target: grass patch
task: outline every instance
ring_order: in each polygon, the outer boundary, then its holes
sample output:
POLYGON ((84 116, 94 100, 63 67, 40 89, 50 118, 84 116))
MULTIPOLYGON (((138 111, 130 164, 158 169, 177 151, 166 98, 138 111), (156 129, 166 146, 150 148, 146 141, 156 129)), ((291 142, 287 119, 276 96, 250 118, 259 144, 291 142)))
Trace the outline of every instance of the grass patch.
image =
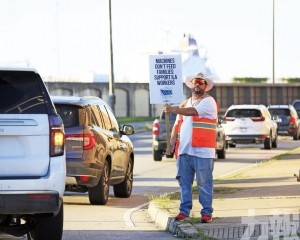
POLYGON ((153 201, 155 203, 160 207, 165 209, 170 212, 170 209, 176 209, 177 212, 177 204, 175 207, 175 203, 171 201, 179 199, 181 197, 178 198, 178 193, 171 193, 169 194, 165 194, 160 196, 148 195, 149 201, 153 201))
POLYGON ((204 230, 202 229, 197 229, 198 233, 198 237, 196 238, 191 238, 194 239, 209 240, 215 240, 217 239, 209 236, 204 235, 204 230))
POLYGON ((219 194, 232 194, 237 192, 241 189, 236 188, 222 187, 216 187, 212 190, 214 190, 214 193, 219 194))
MULTIPOLYGON (((213 189, 214 193, 219 194, 230 194, 235 193, 241 189, 236 188, 222 187, 214 187, 213 189)), ((194 195, 198 195, 198 190, 196 185, 194 185, 192 189, 193 196, 194 195)), ((180 198, 180 194, 179 192, 179 196, 178 200, 180 198)))
POLYGON ((133 122, 137 122, 152 121, 156 118, 152 117, 117 117, 117 122, 118 120, 119 124, 123 124, 133 122))

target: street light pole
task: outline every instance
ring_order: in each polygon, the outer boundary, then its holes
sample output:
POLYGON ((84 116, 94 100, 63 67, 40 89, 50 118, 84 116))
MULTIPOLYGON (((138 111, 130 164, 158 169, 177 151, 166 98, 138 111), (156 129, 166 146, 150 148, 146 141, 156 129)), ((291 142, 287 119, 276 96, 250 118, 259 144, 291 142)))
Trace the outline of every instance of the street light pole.
POLYGON ((272 80, 274 85, 275 83, 275 0, 273 0, 273 12, 272 17, 273 15, 273 22, 272 20, 273 25, 272 38, 272 80))
POLYGON ((113 55, 113 50, 112 33, 112 29, 111 12, 111 0, 109 0, 109 18, 110 36, 110 69, 109 86, 109 102, 113 112, 115 111, 115 103, 114 86, 114 72, 113 55))

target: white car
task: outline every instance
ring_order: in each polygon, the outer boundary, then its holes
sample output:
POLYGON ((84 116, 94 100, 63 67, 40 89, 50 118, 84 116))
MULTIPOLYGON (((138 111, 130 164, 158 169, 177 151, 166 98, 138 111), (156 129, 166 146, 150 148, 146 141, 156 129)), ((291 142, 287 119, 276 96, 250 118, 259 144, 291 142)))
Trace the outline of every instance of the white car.
POLYGON ((263 143, 265 149, 277 148, 278 137, 277 136, 277 123, 272 119, 270 114, 267 108, 263 105, 258 105, 247 104, 243 105, 233 105, 228 108, 223 118, 222 125, 225 131, 226 136, 230 147, 235 147, 236 144, 250 144, 255 143, 259 144, 263 143))
POLYGON ((63 196, 65 188, 66 172, 64 137, 64 128, 62 120, 57 113, 46 88, 40 76, 34 69, 24 68, 0 68, 0 232, 19 237, 26 235, 28 240, 61 240, 63 232, 63 196))

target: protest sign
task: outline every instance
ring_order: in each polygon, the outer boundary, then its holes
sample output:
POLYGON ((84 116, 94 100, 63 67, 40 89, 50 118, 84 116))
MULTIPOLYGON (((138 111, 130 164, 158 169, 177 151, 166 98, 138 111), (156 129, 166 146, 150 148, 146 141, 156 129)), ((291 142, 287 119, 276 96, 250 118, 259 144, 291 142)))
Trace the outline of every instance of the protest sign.
POLYGON ((182 102, 183 98, 183 90, 182 67, 182 62, 180 54, 160 55, 149 55, 150 77, 149 85, 150 97, 150 104, 178 103, 182 102))
MULTIPOLYGON (((181 55, 178 54, 174 55, 149 55, 150 79, 149 83, 150 99, 150 104, 169 104, 178 103, 182 102, 183 98, 183 89, 182 68, 182 64, 181 55)), ((169 117, 169 113, 165 115, 167 141, 167 145, 166 154, 170 156, 170 132, 169 117)))

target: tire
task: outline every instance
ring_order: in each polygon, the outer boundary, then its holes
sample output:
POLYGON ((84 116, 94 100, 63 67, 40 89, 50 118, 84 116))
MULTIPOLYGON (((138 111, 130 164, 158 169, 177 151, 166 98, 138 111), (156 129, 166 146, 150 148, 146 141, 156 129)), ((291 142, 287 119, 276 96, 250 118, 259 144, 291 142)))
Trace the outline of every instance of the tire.
POLYGON ((272 146, 271 134, 270 137, 265 139, 264 144, 264 149, 270 150, 272 146))
POLYGON ((298 140, 299 138, 299 134, 297 130, 296 132, 293 136, 293 140, 298 140))
POLYGON ((162 151, 160 150, 154 150, 153 148, 153 157, 154 161, 161 161, 162 159, 162 151))
POLYGON ((166 158, 174 158, 174 152, 169 155, 166 154, 166 158))
POLYGON ((236 147, 236 144, 235 143, 231 143, 230 142, 229 147, 234 148, 236 147))
POLYGON ((107 203, 109 195, 109 183, 110 171, 109 166, 107 161, 105 161, 103 168, 103 170, 101 176, 97 185, 88 189, 88 192, 90 204, 95 205, 104 205, 107 203))
POLYGON ((124 198, 128 198, 131 196, 133 181, 133 161, 131 157, 129 159, 128 166, 124 181, 121 183, 113 186, 113 189, 115 197, 124 198))
POLYGON ((63 223, 64 213, 63 202, 57 215, 53 216, 49 216, 45 217, 46 216, 39 217, 41 216, 34 217, 33 222, 32 221, 33 228, 28 231, 27 235, 27 239, 30 240, 60 240, 62 239, 63 231, 63 223))
POLYGON ((226 149, 224 145, 223 148, 224 149, 217 151, 217 155, 218 159, 225 159, 226 157, 226 149))
POLYGON ((274 139, 272 142, 272 146, 273 148, 277 148, 278 144, 278 137, 277 132, 274 139))

